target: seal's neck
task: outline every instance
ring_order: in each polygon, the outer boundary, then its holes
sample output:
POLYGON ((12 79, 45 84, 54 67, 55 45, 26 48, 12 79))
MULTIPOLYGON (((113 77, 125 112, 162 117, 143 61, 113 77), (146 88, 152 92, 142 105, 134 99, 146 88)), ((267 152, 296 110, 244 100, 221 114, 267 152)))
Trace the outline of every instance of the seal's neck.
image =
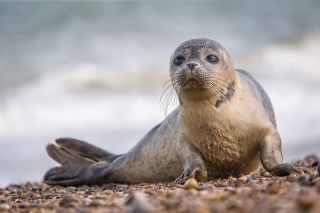
POLYGON ((179 99, 180 109, 182 111, 185 109, 192 108, 190 109, 194 110, 197 108, 202 108, 207 106, 211 108, 213 106, 217 109, 224 105, 225 104, 233 98, 235 91, 235 87, 236 81, 232 78, 228 83, 226 87, 223 88, 219 87, 206 91, 199 92, 195 94, 187 94, 180 95, 179 99), (196 96, 196 98, 190 98, 191 95, 196 96))
POLYGON ((233 98, 235 91, 235 82, 234 80, 230 82, 229 82, 228 86, 223 90, 220 93, 220 94, 216 100, 215 104, 214 104, 216 108, 219 108, 220 106, 228 101, 229 101, 233 98))

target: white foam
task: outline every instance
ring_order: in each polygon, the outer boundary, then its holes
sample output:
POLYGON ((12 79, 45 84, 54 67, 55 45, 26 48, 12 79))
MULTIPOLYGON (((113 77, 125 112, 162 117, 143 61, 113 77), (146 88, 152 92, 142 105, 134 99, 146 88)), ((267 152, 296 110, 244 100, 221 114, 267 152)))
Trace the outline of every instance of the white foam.
MULTIPOLYGON (((38 80, 20 88, 11 96, 4 100, 0 106, 0 135, 3 137, 18 134, 25 137, 42 133, 58 132, 66 129, 70 129, 78 131, 87 131, 100 129, 113 130, 133 128, 140 126, 146 126, 164 119, 164 116, 160 109, 159 102, 160 87, 158 93, 140 93, 137 91, 127 91, 135 85, 128 86, 123 80, 124 76, 129 77, 129 74, 109 72, 103 72, 95 67, 90 65, 83 65, 68 72, 64 69, 53 73, 48 73, 38 80), (124 87, 123 83, 128 87, 124 92, 119 89, 124 87)), ((141 79, 137 78, 135 84, 142 84, 141 79)), ((129 81, 132 77, 124 80, 129 81)))

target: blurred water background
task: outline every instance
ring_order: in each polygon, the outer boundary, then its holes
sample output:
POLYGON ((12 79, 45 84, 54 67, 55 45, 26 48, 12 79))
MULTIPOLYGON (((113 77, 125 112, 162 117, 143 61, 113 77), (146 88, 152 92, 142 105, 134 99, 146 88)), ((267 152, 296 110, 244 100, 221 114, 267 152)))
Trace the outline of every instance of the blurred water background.
POLYGON ((19 183, 29 181, 40 181, 46 170, 58 164, 49 158, 45 151, 46 144, 58 137, 72 137, 84 140, 115 153, 123 153, 130 149, 152 127, 164 119, 159 102, 163 83, 167 80, 169 59, 173 51, 183 40, 200 37, 212 38, 226 47, 233 59, 235 67, 244 69, 252 73, 265 88, 273 101, 280 133, 282 137, 284 158, 288 161, 314 153, 320 154, 320 1, 187 1, 162 2, 158 1, 84 2, 25 2, 0 2, 0 188, 10 183, 19 183))

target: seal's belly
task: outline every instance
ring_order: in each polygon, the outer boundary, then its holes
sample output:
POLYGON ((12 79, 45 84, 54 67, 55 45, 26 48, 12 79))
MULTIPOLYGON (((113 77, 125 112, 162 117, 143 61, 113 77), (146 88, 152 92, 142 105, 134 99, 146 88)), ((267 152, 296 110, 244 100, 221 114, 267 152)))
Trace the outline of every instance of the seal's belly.
POLYGON ((231 128, 224 128, 222 131, 221 128, 215 128, 207 125, 208 128, 203 129, 201 136, 198 137, 198 140, 193 143, 200 153, 201 153, 206 164, 209 178, 226 178, 233 175, 234 177, 249 173, 255 169, 260 165, 259 148, 260 140, 256 130, 240 129, 235 130, 231 128))

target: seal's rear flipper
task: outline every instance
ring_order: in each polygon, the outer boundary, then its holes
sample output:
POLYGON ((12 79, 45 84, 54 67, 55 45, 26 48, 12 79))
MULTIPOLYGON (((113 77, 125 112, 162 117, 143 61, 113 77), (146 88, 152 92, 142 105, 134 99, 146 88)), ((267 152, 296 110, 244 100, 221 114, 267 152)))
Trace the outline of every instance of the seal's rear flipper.
POLYGON ((56 139, 56 143, 61 147, 63 147, 72 150, 76 152, 80 155, 87 158, 93 159, 98 162, 99 161, 106 159, 109 157, 113 156, 115 155, 104 150, 90 144, 86 142, 75 139, 69 138, 58 138, 60 139, 56 139))
POLYGON ((64 165, 80 164, 85 165, 92 164, 100 162, 110 163, 119 156, 113 154, 94 146, 83 141, 78 140, 70 138, 61 138, 56 140, 57 145, 51 143, 47 145, 46 150, 49 156, 61 164, 64 165))
POLYGON ((110 174, 110 170, 108 165, 102 164, 96 165, 66 165, 53 168, 46 172, 44 176, 43 182, 50 185, 58 185, 67 186, 74 185, 72 186, 89 185, 101 185, 105 183, 111 183, 112 181, 110 174))
POLYGON ((92 160, 78 155, 78 154, 71 150, 69 150, 63 147, 60 147, 54 144, 50 143, 49 143, 46 148, 46 150, 49 156, 62 165, 69 165, 76 164, 89 165, 94 163, 96 162, 92 160))

